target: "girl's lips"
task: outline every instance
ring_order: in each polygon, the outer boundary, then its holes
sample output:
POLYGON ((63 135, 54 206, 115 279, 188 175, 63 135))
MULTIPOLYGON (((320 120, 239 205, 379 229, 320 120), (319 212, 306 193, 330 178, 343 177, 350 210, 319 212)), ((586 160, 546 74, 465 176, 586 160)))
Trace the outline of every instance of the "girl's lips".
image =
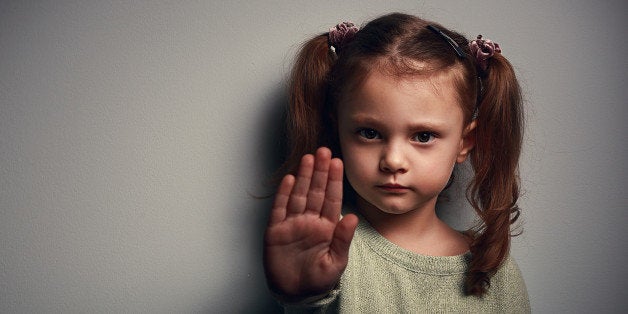
POLYGON ((409 190, 411 188, 402 185, 396 184, 384 184, 382 185, 377 185, 376 187, 383 190, 387 192, 396 193, 403 193, 409 190))

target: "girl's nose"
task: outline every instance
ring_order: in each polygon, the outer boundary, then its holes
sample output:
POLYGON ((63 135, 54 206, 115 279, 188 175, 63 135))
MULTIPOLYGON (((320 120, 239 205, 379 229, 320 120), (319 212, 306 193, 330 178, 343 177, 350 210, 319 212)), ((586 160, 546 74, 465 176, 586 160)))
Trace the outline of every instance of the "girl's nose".
POLYGON ((379 167, 381 171, 392 173, 406 173, 408 170, 408 163, 402 147, 398 144, 391 143, 385 147, 380 162, 379 167))

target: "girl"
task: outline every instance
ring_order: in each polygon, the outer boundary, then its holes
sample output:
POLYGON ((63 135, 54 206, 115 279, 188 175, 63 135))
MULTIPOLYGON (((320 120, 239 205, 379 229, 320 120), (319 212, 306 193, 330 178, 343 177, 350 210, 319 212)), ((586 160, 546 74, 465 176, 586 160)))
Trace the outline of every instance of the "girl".
POLYGON ((470 43, 461 35, 436 24, 408 15, 395 13, 373 20, 360 30, 350 23, 341 24, 305 44, 294 66, 290 90, 289 137, 291 150, 284 167, 288 173, 280 183, 265 235, 264 262, 269 287, 288 310, 347 312, 530 312, 524 281, 514 261, 509 257, 510 227, 518 218, 518 162, 522 138, 522 117, 520 89, 511 66, 501 54, 498 45, 480 37, 470 43), (469 156, 474 176, 467 190, 467 197, 481 219, 478 226, 463 233, 453 230, 436 216, 435 207, 438 196, 448 186, 455 164, 464 162, 469 156), (341 207, 347 212, 341 219, 341 207), (343 185, 347 195, 343 198, 343 185))

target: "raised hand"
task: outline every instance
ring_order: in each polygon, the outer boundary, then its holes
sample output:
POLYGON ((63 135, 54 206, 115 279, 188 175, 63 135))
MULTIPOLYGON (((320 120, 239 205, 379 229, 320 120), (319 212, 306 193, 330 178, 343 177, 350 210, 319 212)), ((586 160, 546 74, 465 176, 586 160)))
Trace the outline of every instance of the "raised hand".
POLYGON ((348 251, 357 223, 357 216, 348 214, 341 220, 343 164, 341 160, 336 158, 332 159, 330 150, 326 148, 319 148, 314 156, 309 154, 302 157, 297 177, 286 175, 279 186, 264 239, 264 265, 269 287, 285 301, 296 301, 309 297, 323 294, 333 289, 338 282, 348 262, 348 251))

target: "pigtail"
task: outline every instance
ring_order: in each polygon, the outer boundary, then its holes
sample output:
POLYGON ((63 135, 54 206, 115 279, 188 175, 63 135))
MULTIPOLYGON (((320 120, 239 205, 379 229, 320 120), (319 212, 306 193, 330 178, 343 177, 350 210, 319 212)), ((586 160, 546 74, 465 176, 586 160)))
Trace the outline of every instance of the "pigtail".
POLYGON ((510 227, 519 217, 520 210, 517 204, 519 193, 519 180, 518 163, 521 149, 523 132, 522 98, 520 88, 511 65, 501 54, 497 53, 490 60, 488 70, 481 78, 482 91, 479 97, 475 147, 471 154, 471 162, 475 175, 467 190, 467 197, 481 219, 481 225, 471 233, 473 241, 470 249, 473 256, 465 284, 468 295, 483 295, 490 285, 490 279, 509 253, 510 243, 510 227))
POLYGON ((327 145, 324 134, 330 131, 325 118, 326 100, 328 85, 328 76, 334 61, 329 49, 327 33, 316 37, 305 43, 298 55, 292 70, 289 88, 289 102, 287 127, 289 154, 280 171, 285 174, 289 173, 296 174, 301 157, 305 154, 312 153, 319 147, 327 145))

